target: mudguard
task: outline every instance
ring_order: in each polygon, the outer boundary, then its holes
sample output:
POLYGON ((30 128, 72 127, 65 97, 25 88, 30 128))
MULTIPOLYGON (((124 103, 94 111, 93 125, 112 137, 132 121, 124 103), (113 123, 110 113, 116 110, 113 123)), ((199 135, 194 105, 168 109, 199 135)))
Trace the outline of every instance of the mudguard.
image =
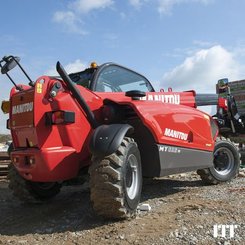
POLYGON ((133 132, 133 127, 127 124, 113 124, 109 125, 102 125, 96 128, 94 132, 93 133, 90 143, 90 150, 93 155, 99 157, 104 157, 109 155, 113 153, 117 150, 126 134, 129 134, 133 132))

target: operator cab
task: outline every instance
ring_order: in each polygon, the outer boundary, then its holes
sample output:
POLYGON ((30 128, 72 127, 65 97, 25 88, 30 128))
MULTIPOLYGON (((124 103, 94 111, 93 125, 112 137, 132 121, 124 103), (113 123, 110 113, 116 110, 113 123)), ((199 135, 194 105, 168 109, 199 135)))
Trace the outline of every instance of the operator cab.
POLYGON ((144 92, 155 92, 151 84, 145 77, 140 74, 129 69, 113 63, 107 63, 97 67, 94 66, 83 71, 75 73, 69 74, 69 76, 73 82, 86 88, 96 92, 126 92, 132 90, 136 90, 144 92))

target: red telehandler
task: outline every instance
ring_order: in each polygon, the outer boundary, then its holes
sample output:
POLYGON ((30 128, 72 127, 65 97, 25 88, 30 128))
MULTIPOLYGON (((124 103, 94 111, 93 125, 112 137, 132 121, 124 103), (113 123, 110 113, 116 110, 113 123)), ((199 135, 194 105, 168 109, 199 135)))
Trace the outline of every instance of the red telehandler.
POLYGON ((108 63, 98 66, 93 62, 89 68, 77 73, 68 74, 58 61, 56 67, 60 77, 42 76, 32 81, 20 64, 20 58, 13 56, 4 56, 0 62, 1 73, 7 75, 14 85, 10 93, 10 100, 1 106, 9 116, 7 126, 11 131, 13 143, 9 150, 12 162, 9 173, 9 187, 20 200, 27 201, 37 200, 41 201, 49 199, 58 194, 63 183, 83 174, 89 173, 91 200, 96 213, 108 218, 125 218, 134 216, 141 197, 142 177, 156 177, 196 170, 205 183, 216 184, 230 180, 236 176, 239 170, 240 156, 237 147, 228 139, 222 138, 218 129, 220 118, 215 119, 195 107, 215 104, 228 113, 230 108, 225 104, 227 100, 216 95, 198 95, 195 91, 179 92, 156 92, 149 81, 143 75, 117 64, 108 63), (17 65, 23 71, 29 81, 28 85, 16 84, 8 72, 17 65))

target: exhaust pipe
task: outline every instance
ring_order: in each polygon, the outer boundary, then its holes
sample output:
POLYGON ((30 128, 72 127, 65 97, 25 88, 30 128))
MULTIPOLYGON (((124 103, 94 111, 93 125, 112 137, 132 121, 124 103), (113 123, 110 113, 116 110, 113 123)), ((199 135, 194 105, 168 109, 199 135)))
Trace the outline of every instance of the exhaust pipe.
POLYGON ((58 61, 56 65, 56 69, 59 74, 63 80, 64 81, 74 97, 77 101, 85 113, 88 121, 93 129, 97 128, 99 125, 95 118, 94 114, 93 113, 82 96, 81 96, 80 92, 74 84, 59 61, 58 61))

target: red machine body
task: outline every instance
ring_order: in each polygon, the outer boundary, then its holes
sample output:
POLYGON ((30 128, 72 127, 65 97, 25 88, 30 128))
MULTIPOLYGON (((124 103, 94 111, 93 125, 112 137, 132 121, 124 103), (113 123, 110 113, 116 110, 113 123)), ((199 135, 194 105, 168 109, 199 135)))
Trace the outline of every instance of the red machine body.
POLYGON ((8 175, 10 188, 15 196, 21 200, 27 202, 31 200, 45 201, 58 194, 63 183, 70 184, 76 179, 81 185, 83 177, 89 181, 91 202, 96 213, 107 218, 121 218, 134 217, 141 197, 142 177, 156 177, 196 170, 201 179, 209 184, 216 184, 230 180, 238 175, 240 161, 240 156, 236 145, 229 140, 218 136, 223 120, 219 115, 212 117, 196 108, 197 106, 208 105, 218 105, 219 110, 228 115, 232 115, 243 126, 238 114, 234 114, 235 110, 231 98, 227 101, 215 94, 196 94, 195 91, 173 92, 172 90, 156 92, 149 81, 142 75, 129 69, 113 63, 108 63, 98 66, 94 63, 86 70, 69 75, 58 61, 56 67, 60 77, 43 76, 33 82, 19 63, 20 58, 12 56, 4 56, 0 62, 1 73, 6 74, 14 85, 10 95, 10 102, 4 102, 1 107, 4 113, 9 113, 8 127, 11 131, 13 142, 9 147, 12 162, 10 166, 8 175), (23 71, 29 81, 29 86, 23 85, 17 85, 7 73, 17 65, 23 71))
MULTIPOLYGON (((35 83, 35 87, 22 86, 23 90, 19 92, 13 87, 10 97, 11 108, 9 125, 11 130, 15 150, 11 153, 11 159, 21 176, 27 180, 43 182, 62 181, 76 177, 80 169, 89 165, 91 157, 89 146, 91 135, 94 130, 90 125, 85 114, 62 80, 42 75, 35 83), (75 120, 58 124, 51 122, 56 112, 71 112, 75 120), (56 95, 51 95, 54 90, 56 95)), ((133 116, 124 118, 128 123, 132 122, 138 143, 142 148, 143 171, 148 172, 147 162, 144 164, 144 152, 149 147, 153 147, 158 156, 158 166, 150 175, 160 176, 172 172, 163 170, 179 168, 179 172, 183 171, 185 162, 189 162, 188 169, 207 166, 208 161, 212 164, 212 155, 218 131, 216 124, 209 115, 196 109, 195 92, 146 92, 146 96, 139 99, 127 97, 124 92, 100 92, 92 91, 81 86, 77 86, 80 93, 94 114, 97 121, 102 124, 106 123, 105 104, 110 104, 133 111, 133 116), (148 131, 154 142, 145 142, 140 136, 142 128, 148 131), (166 152, 170 156, 166 158, 173 156, 174 162, 179 161, 177 165, 170 161, 164 166, 163 160, 159 160, 166 152), (199 152, 193 157, 194 161, 190 161, 193 156, 193 152, 199 152), (193 164, 199 158, 199 166, 193 164), (187 156, 187 161, 183 160, 183 154, 187 156), (135 126, 136 121, 141 124, 141 126, 135 126)))

